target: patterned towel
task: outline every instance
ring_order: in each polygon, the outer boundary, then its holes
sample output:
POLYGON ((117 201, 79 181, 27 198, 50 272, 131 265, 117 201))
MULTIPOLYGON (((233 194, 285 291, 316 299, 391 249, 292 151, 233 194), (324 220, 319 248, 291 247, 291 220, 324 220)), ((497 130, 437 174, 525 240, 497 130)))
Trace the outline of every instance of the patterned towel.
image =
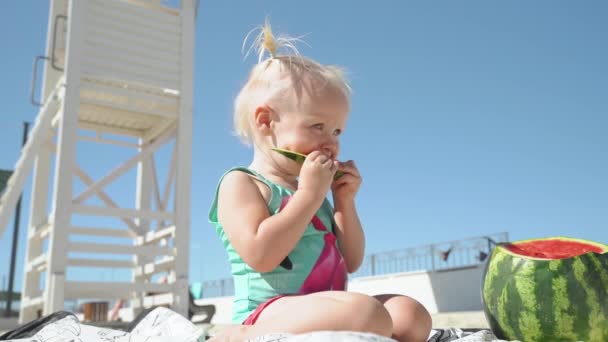
MULTIPOLYGON (((373 334, 349 332, 322 331, 324 332, 317 332, 293 335, 284 333, 265 335, 246 341, 249 342, 352 342, 395 342, 395 340, 373 334)), ((507 342, 509 341, 500 340, 488 330, 482 330, 474 332, 466 332, 460 329, 450 329, 432 330, 427 342, 507 342)))
POLYGON ((177 342, 199 342, 204 341, 206 335, 204 330, 196 326, 182 316, 164 307, 159 307, 151 311, 144 316, 131 331, 124 331, 97 327, 80 323, 75 315, 65 312, 58 312, 24 325, 0 336, 0 340, 16 342, 177 342))
MULTIPOLYGON (((12 331, 0 336, 0 341, 25 342, 178 342, 203 342, 207 336, 206 331, 196 326, 180 315, 166 308, 160 307, 148 312, 135 322, 135 326, 128 331, 124 331, 98 327, 80 323, 74 314, 67 312, 58 312, 26 324, 12 331)), ((320 331, 304 334, 290 334, 284 333, 270 334, 251 339, 246 342, 395 342, 395 340, 374 334, 343 331, 320 331)), ((460 329, 443 329, 431 331, 428 342, 508 342, 497 339, 488 329, 475 332, 466 332, 460 329)))
MULTIPOLYGON (((433 330, 430 337, 427 342, 509 342, 507 341, 498 339, 491 331, 487 330, 481 330, 474 332, 466 332, 460 329, 456 328, 451 328, 449 329, 433 330)), ((518 340, 513 342, 519 342, 518 340)))

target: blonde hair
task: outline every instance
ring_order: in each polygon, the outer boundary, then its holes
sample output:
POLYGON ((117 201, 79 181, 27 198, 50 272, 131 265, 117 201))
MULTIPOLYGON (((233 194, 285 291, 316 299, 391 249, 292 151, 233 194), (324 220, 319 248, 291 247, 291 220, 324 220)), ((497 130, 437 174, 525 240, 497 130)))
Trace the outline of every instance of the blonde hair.
POLYGON ((301 56, 294 43, 301 42, 300 38, 281 36, 275 39, 269 23, 267 19, 265 24, 249 32, 243 43, 243 50, 252 33, 259 31, 247 52, 245 57, 255 48, 258 54, 258 62, 252 69, 246 82, 235 99, 233 121, 235 134, 246 144, 250 144, 253 140, 252 123, 254 118, 253 113, 258 106, 272 101, 289 91, 293 90, 298 98, 303 91, 311 91, 310 86, 329 86, 339 91, 348 102, 351 91, 348 81, 342 68, 332 65, 323 65, 309 58, 301 56), (287 50, 286 54, 278 54, 278 50, 287 50), (267 51, 269 57, 263 59, 267 51))

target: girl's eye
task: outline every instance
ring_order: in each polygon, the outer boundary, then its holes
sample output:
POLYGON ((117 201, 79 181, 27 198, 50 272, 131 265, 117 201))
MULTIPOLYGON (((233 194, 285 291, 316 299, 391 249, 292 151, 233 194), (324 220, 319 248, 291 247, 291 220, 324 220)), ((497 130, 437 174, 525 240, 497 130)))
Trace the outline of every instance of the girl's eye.
POLYGON ((324 127, 325 126, 321 123, 316 123, 318 124, 315 124, 312 126, 313 128, 322 130, 324 127))
POLYGON ((340 129, 336 129, 333 131, 333 135, 338 136, 342 133, 342 130, 340 129))

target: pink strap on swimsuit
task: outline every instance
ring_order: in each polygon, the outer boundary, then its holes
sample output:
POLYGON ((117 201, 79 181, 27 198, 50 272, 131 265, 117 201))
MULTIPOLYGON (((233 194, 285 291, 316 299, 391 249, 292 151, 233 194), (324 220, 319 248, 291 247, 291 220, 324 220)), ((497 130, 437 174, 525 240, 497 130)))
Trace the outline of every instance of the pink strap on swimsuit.
MULTIPOLYGON (((315 214, 311 221, 314 228, 319 231, 325 231, 324 239, 325 243, 323 249, 312 270, 302 285, 298 294, 306 294, 324 291, 334 290, 338 291, 342 290, 346 290, 347 280, 347 271, 345 262, 340 252, 336 246, 336 237, 333 232, 329 231, 320 219, 315 214)), ((247 325, 254 325, 263 310, 277 300, 287 295, 280 295, 271 298, 258 306, 247 318, 242 324, 247 325)), ((291 197, 284 197, 280 205, 282 210, 291 197)))

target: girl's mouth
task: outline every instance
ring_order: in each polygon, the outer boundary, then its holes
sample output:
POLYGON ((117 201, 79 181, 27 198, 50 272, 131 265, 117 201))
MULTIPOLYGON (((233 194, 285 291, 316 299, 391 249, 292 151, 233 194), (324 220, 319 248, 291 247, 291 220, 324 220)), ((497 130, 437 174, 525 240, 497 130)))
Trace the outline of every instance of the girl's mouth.
MULTIPOLYGON (((305 162, 306 155, 301 153, 284 149, 278 148, 272 148, 272 150, 292 160, 301 165, 305 162)), ((334 180, 339 178, 340 177, 344 174, 342 171, 336 171, 335 175, 334 176, 334 180)))

